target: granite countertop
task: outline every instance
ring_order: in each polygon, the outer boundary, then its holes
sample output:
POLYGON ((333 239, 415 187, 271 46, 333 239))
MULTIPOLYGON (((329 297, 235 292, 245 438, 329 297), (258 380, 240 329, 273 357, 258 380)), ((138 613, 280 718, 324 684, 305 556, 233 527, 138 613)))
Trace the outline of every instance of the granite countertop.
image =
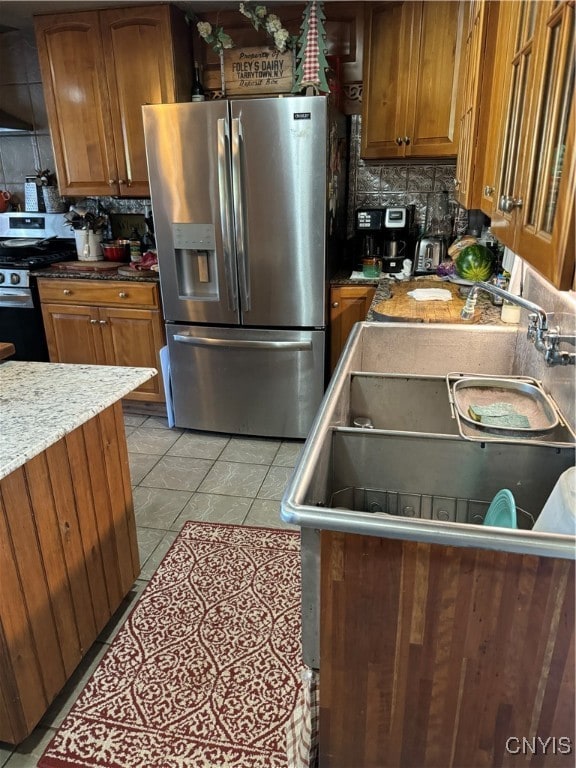
MULTIPOLYGON (((501 319, 501 306, 496 306, 492 304, 488 295, 481 291, 478 296, 474 318, 471 322, 472 324, 487 325, 485 324, 498 325, 507 325, 501 319)), ((391 294, 390 290, 395 281, 391 281, 387 278, 382 278, 378 283, 375 295, 373 299, 365 320, 372 322, 382 322, 375 314, 374 309, 380 302, 389 298, 391 294)), ((425 280, 430 281, 430 276, 422 276, 422 278, 411 278, 408 282, 418 288, 419 280, 425 280)), ((438 287, 442 288, 444 281, 438 279, 438 287)))
POLYGON ((159 275, 142 274, 135 270, 133 275, 118 275, 117 271, 113 269, 105 272, 77 271, 67 269, 65 270, 54 267, 50 267, 42 269, 35 270, 30 273, 36 277, 66 279, 85 279, 92 280, 146 282, 159 282, 159 275))
POLYGON ((157 374, 154 368, 79 365, 16 361, 5 361, 0 366, 0 479, 4 477, 50 446, 157 374))

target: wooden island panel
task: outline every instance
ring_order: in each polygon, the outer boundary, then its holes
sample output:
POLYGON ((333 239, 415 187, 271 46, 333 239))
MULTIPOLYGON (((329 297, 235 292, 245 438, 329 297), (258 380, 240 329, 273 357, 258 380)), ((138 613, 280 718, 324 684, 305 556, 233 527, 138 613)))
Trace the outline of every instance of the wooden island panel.
POLYGON ((462 768, 466 766, 510 766, 521 765, 574 766, 574 684, 575 574, 573 561, 476 549, 471 549, 322 531, 321 558, 320 764, 322 768, 462 768), (542 737, 570 738, 571 750, 549 748, 545 757, 507 753, 506 739, 542 737))
POLYGON ((0 741, 17 744, 31 732, 131 588, 140 571, 125 433, 121 403, 117 402, 76 429, 0 481, 0 741))

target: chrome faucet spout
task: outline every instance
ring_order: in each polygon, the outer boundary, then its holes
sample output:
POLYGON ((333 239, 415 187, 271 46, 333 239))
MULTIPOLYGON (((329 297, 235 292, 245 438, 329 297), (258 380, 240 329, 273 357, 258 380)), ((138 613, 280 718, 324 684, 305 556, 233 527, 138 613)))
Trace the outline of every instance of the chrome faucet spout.
POLYGON ((576 346, 576 335, 562 334, 559 328, 549 329, 547 313, 538 305, 522 297, 514 295, 494 284, 478 281, 471 287, 464 307, 461 312, 461 318, 470 320, 473 316, 479 291, 482 290, 502 298, 508 302, 526 309, 529 313, 529 323, 527 331, 527 338, 533 342, 536 349, 544 353, 546 364, 550 366, 559 365, 576 365, 576 353, 568 353, 558 349, 559 343, 569 343, 576 346))
POLYGON ((481 289, 493 295, 500 297, 509 302, 525 309, 536 316, 533 326, 537 336, 540 340, 544 332, 548 330, 548 320, 546 312, 538 305, 522 297, 514 295, 496 285, 490 283, 479 281, 473 285, 468 295, 466 303, 461 313, 462 319, 470 319, 473 315, 479 290, 481 289))

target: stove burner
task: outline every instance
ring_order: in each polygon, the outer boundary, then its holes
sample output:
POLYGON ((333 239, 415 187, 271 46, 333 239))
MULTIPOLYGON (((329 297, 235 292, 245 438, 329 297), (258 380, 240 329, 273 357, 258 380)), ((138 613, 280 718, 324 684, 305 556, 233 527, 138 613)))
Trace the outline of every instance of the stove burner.
POLYGON ((68 242, 63 240, 47 243, 43 246, 35 246, 18 248, 10 247, 3 247, 0 239, 0 268, 33 269, 42 268, 61 261, 74 260, 78 257, 73 240, 68 242))

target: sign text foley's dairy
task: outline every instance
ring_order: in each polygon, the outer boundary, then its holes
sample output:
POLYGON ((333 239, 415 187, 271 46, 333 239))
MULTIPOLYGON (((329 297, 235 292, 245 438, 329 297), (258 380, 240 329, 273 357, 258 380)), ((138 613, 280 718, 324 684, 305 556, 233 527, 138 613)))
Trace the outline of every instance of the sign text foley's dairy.
POLYGON ((243 95, 266 94, 290 92, 293 84, 294 73, 293 55, 290 51, 283 53, 269 47, 252 47, 224 50, 224 72, 226 95, 243 95))

